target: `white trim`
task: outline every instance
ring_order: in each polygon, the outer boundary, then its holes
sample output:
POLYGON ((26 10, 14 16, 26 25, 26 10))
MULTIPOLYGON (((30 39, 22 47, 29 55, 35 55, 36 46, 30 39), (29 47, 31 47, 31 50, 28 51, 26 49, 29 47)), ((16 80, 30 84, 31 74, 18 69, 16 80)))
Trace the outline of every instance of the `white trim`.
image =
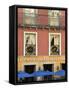
MULTIPOLYGON (((57 56, 57 55, 50 55, 50 35, 52 35, 52 34, 60 35, 60 55, 61 55, 61 33, 49 33, 49 56, 57 56)), ((59 56, 59 55, 58 55, 59 56)))
POLYGON ((50 32, 49 34, 49 57, 50 55, 50 32))
POLYGON ((38 55, 38 51, 37 47, 38 49, 37 44, 37 32, 32 32, 24 31, 24 43, 23 41, 24 49, 23 53, 24 51, 24 57, 25 55, 25 34, 28 33, 32 33, 36 34, 36 56, 38 55))

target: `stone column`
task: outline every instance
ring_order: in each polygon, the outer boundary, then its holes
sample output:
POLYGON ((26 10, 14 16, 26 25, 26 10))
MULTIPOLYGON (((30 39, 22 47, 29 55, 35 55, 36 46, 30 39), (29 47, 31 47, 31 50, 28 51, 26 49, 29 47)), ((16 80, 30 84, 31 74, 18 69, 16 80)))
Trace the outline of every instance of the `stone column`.
MULTIPOLYGON (((36 71, 40 71, 43 70, 43 65, 37 65, 36 67, 36 71)), ((37 81, 42 81, 43 79, 43 77, 42 76, 38 76, 37 79, 37 81)))
MULTIPOLYGON (((60 70, 61 70, 61 65, 59 63, 55 63, 54 66, 54 72, 56 72, 60 70)), ((54 79, 60 78, 60 76, 56 75, 54 75, 54 79)))

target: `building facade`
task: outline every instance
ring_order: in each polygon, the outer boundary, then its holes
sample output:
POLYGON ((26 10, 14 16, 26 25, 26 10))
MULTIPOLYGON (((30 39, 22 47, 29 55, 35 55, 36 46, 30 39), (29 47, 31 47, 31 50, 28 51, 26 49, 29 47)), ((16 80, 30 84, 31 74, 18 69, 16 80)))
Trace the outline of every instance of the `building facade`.
MULTIPOLYGON (((18 8, 18 72, 23 71, 27 72, 28 73, 33 73, 33 72, 41 70, 46 71, 51 71, 55 72, 61 70, 65 70, 65 11, 63 10, 56 10, 40 9, 24 8, 18 8)), ((47 76, 42 77, 38 77, 35 79, 33 79, 37 81, 40 80, 45 80, 55 78, 53 79, 60 78, 62 77, 58 76, 52 75, 54 76, 47 77, 47 76)), ((34 80, 32 79, 31 79, 29 80, 34 80)), ((27 79, 28 81, 28 78, 27 79)))

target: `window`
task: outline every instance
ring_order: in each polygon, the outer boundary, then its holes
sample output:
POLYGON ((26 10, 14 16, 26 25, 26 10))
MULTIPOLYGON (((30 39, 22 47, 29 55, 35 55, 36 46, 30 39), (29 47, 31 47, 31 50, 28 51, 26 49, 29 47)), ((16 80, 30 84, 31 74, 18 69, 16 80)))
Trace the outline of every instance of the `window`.
POLYGON ((26 56, 37 55, 37 32, 24 32, 24 56, 26 56))
POLYGON ((36 11, 38 10, 34 9, 26 8, 24 10, 24 16, 23 20, 24 18, 23 23, 25 24, 29 24, 34 25, 36 22, 36 11))
POLYGON ((49 33, 49 55, 61 55, 61 33, 49 33))
POLYGON ((48 11, 49 21, 49 25, 52 26, 59 26, 59 13, 61 13, 57 10, 50 10, 48 11))

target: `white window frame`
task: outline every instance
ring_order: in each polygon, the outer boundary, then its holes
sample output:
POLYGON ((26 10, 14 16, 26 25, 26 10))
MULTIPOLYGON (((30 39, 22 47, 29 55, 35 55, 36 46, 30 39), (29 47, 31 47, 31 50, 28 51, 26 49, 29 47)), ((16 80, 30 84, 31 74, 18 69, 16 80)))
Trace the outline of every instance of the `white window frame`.
POLYGON ((61 33, 49 33, 49 56, 60 56, 61 54, 61 33), (51 47, 50 43, 51 45, 50 40, 50 35, 54 35, 52 34, 60 35, 60 54, 58 55, 50 55, 51 52, 50 51, 51 48, 50 45, 51 47))
POLYGON ((23 43, 24 47, 24 51, 22 52, 24 52, 24 56, 26 56, 25 53, 25 34, 27 33, 31 33, 36 34, 36 55, 35 56, 39 55, 38 54, 38 50, 37 43, 37 32, 31 32, 25 31, 24 34, 24 42, 23 43))

